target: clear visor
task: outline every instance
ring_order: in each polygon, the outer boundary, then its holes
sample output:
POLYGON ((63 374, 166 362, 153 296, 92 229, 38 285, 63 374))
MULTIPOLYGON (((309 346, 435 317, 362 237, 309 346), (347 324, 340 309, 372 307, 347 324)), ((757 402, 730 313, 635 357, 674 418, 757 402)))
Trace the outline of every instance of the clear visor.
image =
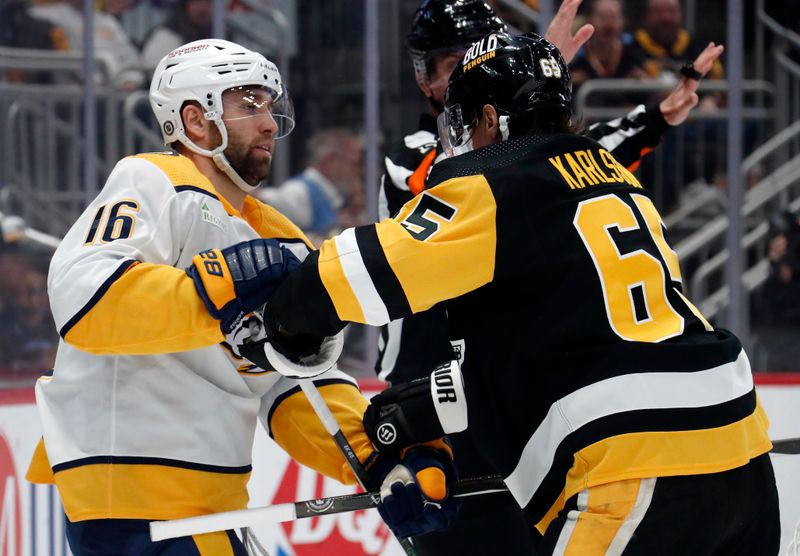
POLYGON ((437 122, 440 140, 444 151, 447 157, 452 157, 472 150, 472 134, 475 128, 474 122, 465 123, 463 113, 459 104, 456 104, 450 107, 445 107, 444 111, 438 116, 437 122))
POLYGON ((234 121, 248 118, 270 116, 278 126, 274 138, 279 139, 286 136, 293 130, 295 122, 293 104, 286 88, 282 87, 280 91, 264 86, 244 86, 228 89, 223 94, 223 121, 234 121))

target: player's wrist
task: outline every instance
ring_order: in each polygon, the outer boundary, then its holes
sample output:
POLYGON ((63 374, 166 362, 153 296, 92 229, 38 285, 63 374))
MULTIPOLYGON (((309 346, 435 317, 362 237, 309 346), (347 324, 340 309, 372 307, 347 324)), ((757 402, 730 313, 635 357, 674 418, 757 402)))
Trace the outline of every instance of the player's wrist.
POLYGON ((366 433, 378 450, 390 454, 399 454, 408 448, 441 439, 444 435, 463 431, 467 426, 467 410, 463 379, 457 361, 453 361, 435 368, 430 376, 415 380, 409 383, 393 386, 373 397, 364 414, 363 421, 366 433))

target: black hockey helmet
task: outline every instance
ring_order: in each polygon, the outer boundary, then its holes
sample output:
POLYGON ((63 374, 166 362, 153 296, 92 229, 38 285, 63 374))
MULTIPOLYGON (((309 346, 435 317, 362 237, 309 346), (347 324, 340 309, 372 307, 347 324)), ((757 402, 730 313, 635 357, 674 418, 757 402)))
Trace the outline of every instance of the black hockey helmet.
POLYGON ((453 70, 445 96, 445 110, 440 119, 440 137, 452 147, 457 147, 469 139, 469 128, 475 123, 485 103, 493 105, 501 117, 506 116, 505 122, 511 122, 514 118, 531 114, 536 111, 550 109, 565 111, 567 116, 571 115, 572 86, 567 65, 558 49, 546 39, 534 33, 515 36, 504 33, 492 33, 472 45, 463 58, 462 63, 453 70))
POLYGON ((466 50, 472 43, 492 32, 504 32, 507 26, 484 0, 424 0, 414 15, 411 32, 406 36, 406 46, 415 63, 415 70, 418 62, 423 62, 437 54, 452 51, 466 50))

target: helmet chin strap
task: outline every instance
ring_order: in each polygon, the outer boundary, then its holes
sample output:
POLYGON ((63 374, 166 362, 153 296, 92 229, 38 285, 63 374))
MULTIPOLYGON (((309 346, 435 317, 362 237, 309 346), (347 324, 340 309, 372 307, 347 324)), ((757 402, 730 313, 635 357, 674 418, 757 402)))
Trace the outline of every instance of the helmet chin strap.
POLYGON ((501 140, 504 141, 508 140, 509 136, 509 123, 510 117, 506 115, 501 115, 498 119, 498 125, 501 136, 501 140))
POLYGON ((260 184, 252 185, 246 182, 236 171, 231 165, 224 153, 220 152, 212 156, 213 161, 219 170, 226 174, 229 179, 240 189, 246 193, 251 193, 257 189, 260 184))
POLYGON ((186 147, 200 155, 211 158, 219 170, 223 172, 237 187, 246 193, 251 193, 257 189, 260 184, 252 185, 246 182, 236 171, 232 166, 223 152, 227 147, 228 141, 227 130, 220 119, 216 118, 213 120, 219 130, 221 137, 221 142, 219 146, 212 150, 204 149, 196 144, 182 133, 179 139, 186 147))

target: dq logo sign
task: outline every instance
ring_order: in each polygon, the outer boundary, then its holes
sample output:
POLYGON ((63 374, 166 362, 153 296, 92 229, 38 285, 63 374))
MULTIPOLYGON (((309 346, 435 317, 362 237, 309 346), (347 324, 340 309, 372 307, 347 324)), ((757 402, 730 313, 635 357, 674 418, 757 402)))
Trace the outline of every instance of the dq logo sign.
POLYGON ((15 467, 10 448, 4 436, 0 433, 0 555, 15 556, 21 556, 22 552, 22 519, 19 486, 15 467))
MULTIPOLYGON (((291 544, 296 556, 353 556, 382 555, 389 544, 391 534, 375 509, 353 512, 302 519, 282 524, 286 537, 291 544)), ((281 503, 317 499, 333 495, 356 492, 355 486, 344 493, 340 484, 292 461, 288 465, 281 484, 276 493, 273 503, 281 503)))

